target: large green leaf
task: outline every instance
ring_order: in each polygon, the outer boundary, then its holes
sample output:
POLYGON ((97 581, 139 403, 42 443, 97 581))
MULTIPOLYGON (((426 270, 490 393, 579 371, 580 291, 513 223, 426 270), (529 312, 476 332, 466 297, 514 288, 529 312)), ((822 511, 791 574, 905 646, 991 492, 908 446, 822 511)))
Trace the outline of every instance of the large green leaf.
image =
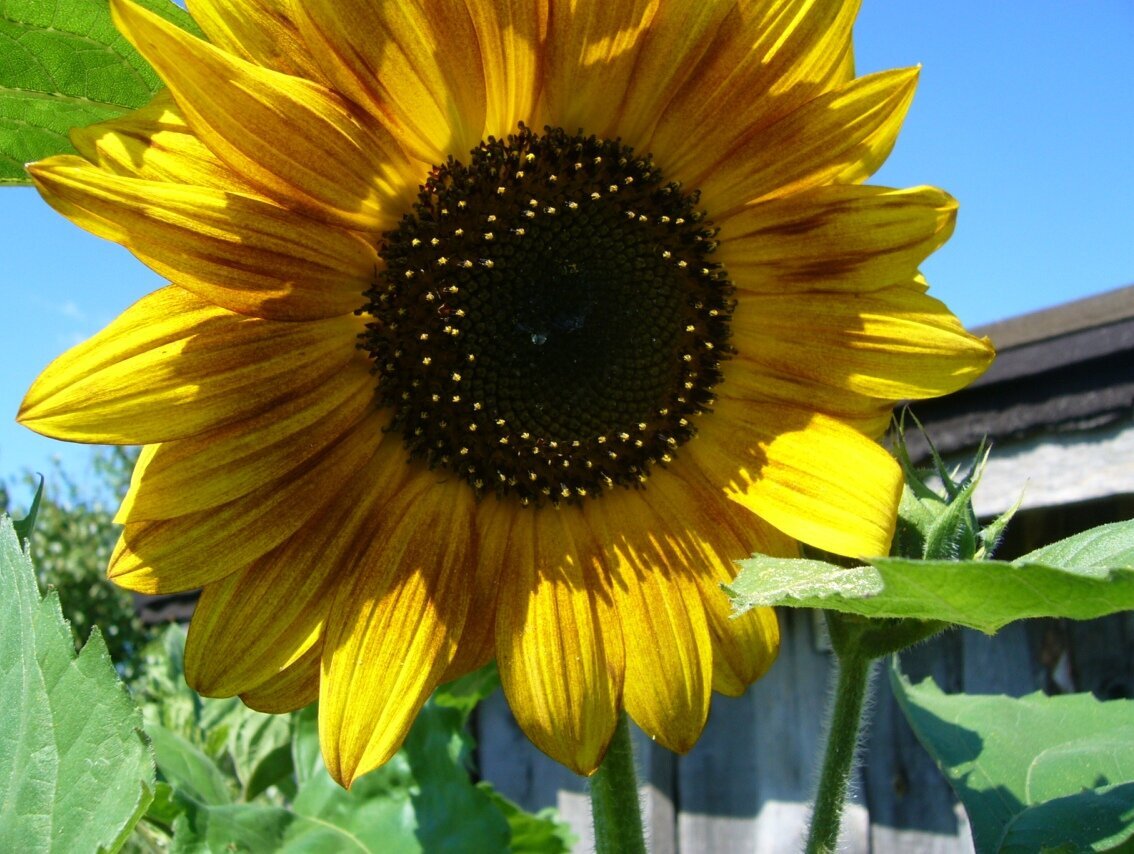
POLYGON ((0 851, 93 851, 118 848, 153 798, 154 766, 147 742, 141 732, 142 718, 119 680, 97 629, 78 656, 55 594, 40 599, 31 562, 21 550, 10 519, 0 515, 0 693, 5 707, 0 719, 0 851))
POLYGON ((726 588, 738 613, 763 605, 822 608, 876 618, 908 618, 947 622, 992 633, 1013 620, 1034 617, 1061 617, 1084 620, 1134 608, 1134 521, 1102 526, 1053 544, 1014 561, 944 560, 918 560, 906 558, 871 558, 868 566, 844 567, 820 561, 759 556, 740 562, 742 569, 735 581, 726 588))
POLYGON ((1134 700, 1100 701, 1088 694, 1050 697, 1039 693, 1016 699, 1002 696, 946 695, 929 679, 913 687, 895 668, 890 672, 894 694, 916 735, 949 780, 967 811, 977 851, 1036 851, 1052 849, 1075 851, 1109 851, 1134 839, 1134 700))
MULTIPOLYGON (((24 164, 50 155, 73 151, 67 136, 71 128, 105 120, 144 105, 161 86, 154 71, 114 27, 110 17, 108 0, 5 0, 0 10, 0 184, 28 184, 24 164)), ((199 32, 186 12, 169 0, 139 0, 142 4, 188 30, 199 32)))

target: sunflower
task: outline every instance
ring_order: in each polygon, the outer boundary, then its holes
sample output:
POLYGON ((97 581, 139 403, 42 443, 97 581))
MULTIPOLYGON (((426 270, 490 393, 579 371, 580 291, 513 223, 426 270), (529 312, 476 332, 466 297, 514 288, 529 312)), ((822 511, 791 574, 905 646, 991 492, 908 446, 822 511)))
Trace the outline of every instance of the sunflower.
POLYGON ((856 2, 600 0, 189 0, 206 42, 126 0, 110 0, 117 27, 157 70, 167 88, 140 111, 72 133, 77 152, 28 167, 46 201, 81 227, 125 246, 173 284, 144 297, 99 334, 51 363, 29 391, 18 418, 35 431, 72 441, 145 445, 117 520, 125 526, 108 571, 117 584, 147 594, 203 588, 187 639, 186 676, 196 690, 278 713, 319 700, 321 744, 329 771, 345 785, 393 755, 432 689, 494 659, 516 720, 539 748, 583 775, 599 765, 622 708, 661 745, 686 752, 702 732, 713 690, 736 695, 768 669, 779 646, 776 618, 768 609, 732 621, 719 587, 749 553, 795 554, 800 541, 847 556, 886 553, 902 485, 898 466, 877 443, 895 401, 950 393, 982 373, 993 353, 927 292, 917 266, 951 234, 956 203, 937 188, 893 189, 862 185, 890 151, 915 88, 915 69, 855 77, 851 51, 856 2))

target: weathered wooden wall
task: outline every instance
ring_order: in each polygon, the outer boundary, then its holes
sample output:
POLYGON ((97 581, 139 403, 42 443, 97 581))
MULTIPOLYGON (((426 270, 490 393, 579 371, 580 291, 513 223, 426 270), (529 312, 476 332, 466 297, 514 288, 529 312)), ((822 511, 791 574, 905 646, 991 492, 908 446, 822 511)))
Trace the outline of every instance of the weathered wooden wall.
MULTIPOLYGON (((651 851, 658 853, 798 852, 801 846, 830 676, 831 656, 812 612, 782 611, 783 646, 780 659, 770 673, 739 699, 714 696, 711 717, 700 743, 686 756, 678 757, 636 735, 651 851)), ((1037 690, 1092 690, 1102 697, 1134 697, 1134 614, 1124 614, 1088 623, 1042 620, 1010 625, 992 639, 970 631, 952 631, 904 653, 902 666, 915 680, 931 674, 945 690, 1020 695, 1037 690)), ((973 851, 965 821, 946 782, 917 742, 898 710, 883 673, 875 678, 873 725, 867 735, 853 803, 845 821, 842 851, 948 854, 973 851)), ((585 783, 534 749, 519 731, 499 694, 482 707, 478 723, 481 775, 529 809, 557 804, 581 837, 578 851, 593 851, 585 783)))

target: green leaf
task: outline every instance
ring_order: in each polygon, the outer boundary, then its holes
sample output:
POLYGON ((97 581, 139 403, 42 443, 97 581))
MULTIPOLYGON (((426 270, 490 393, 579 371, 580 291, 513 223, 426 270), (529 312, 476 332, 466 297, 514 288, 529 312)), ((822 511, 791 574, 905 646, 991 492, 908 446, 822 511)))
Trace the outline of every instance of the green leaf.
POLYGON ((418 825, 417 836, 426 851, 453 851, 462 849, 483 852, 508 852, 510 831, 508 823, 487 794, 473 784, 464 765, 469 745, 464 735, 464 716, 456 710, 429 703, 420 713, 406 741, 404 749, 418 786, 413 802, 418 825))
POLYGON ((1097 568, 1134 567, 1134 522, 1129 521, 1106 524, 1042 547, 1024 556, 1017 561, 1086 569, 1097 568))
POLYGON ((372 853, 464 850, 482 852, 508 852, 511 824, 490 795, 473 783, 464 765, 468 750, 467 738, 463 733, 464 715, 457 708, 445 708, 431 702, 421 711, 401 751, 380 768, 356 780, 349 792, 340 787, 327 773, 318 754, 317 715, 313 707, 297 714, 293 750, 300 787, 291 808, 296 814, 332 825, 350 834, 372 853))
POLYGON ((511 831, 511 839, 508 850, 513 854, 569 854, 579 840, 568 824, 560 820, 555 809, 547 808, 535 814, 528 813, 496 790, 489 783, 481 781, 477 786, 484 791, 506 818, 511 831))
POLYGON ((22 544, 31 537, 39 511, 44 488, 44 479, 41 475, 30 507, 24 519, 12 521, 18 542, 22 544))
POLYGON ((1100 701, 1088 694, 1049 697, 1039 693, 1018 699, 1001 696, 945 695, 930 678, 914 687, 895 667, 891 671, 891 684, 899 704, 917 736, 949 780, 968 813, 977 851, 1035 851, 1067 845, 1071 851, 1106 851, 1134 837, 1134 700, 1100 701))
POLYGON ((953 623, 992 633, 1012 621, 1033 617, 1062 617, 1083 620, 1134 608, 1134 521, 1103 526, 1064 540, 1012 562, 967 560, 961 561, 869 558, 869 566, 843 567, 821 561, 757 556, 741 562, 741 573, 726 589, 738 614, 761 605, 822 608, 874 618, 908 618, 953 623))
POLYGON ((1134 782, 1085 790, 1029 807, 1012 819, 998 849, 1003 854, 1030 854, 1037 851, 1130 851, 1134 835, 1134 782))
MULTIPOLYGON (((29 184, 23 164, 55 154, 73 151, 67 135, 71 128, 107 120, 144 105, 161 86, 151 67, 113 27, 107 0, 7 0, 0 15, 0 184, 29 184)), ((169 0, 141 0, 141 4, 193 33, 200 33, 187 13, 169 0)))
POLYGON ((20 547, 11 520, 0 516, 0 694, 4 699, 4 711, 0 718, 0 851, 78 851, 117 850, 147 808, 154 791, 154 764, 141 728, 141 718, 117 676, 99 632, 95 630, 77 657, 69 628, 63 619, 56 595, 39 596, 32 565, 20 547))
POLYGON ((220 806, 205 805, 186 799, 186 810, 175 822, 171 854, 210 854, 223 851, 276 852, 283 854, 322 854, 328 852, 351 854, 378 850, 369 847, 348 831, 333 824, 307 818, 281 807, 256 804, 235 804, 220 806))
POLYGON ((240 715, 229 738, 228 753, 232 756, 236 772, 243 786, 243 800, 249 801, 273 785, 286 785, 289 789, 293 771, 291 752, 291 733, 288 719, 284 716, 262 714, 239 705, 240 715))
POLYGON ((178 791, 210 805, 229 804, 233 798, 225 775, 207 754, 187 739, 155 722, 148 722, 146 730, 152 741, 158 768, 165 779, 178 791))

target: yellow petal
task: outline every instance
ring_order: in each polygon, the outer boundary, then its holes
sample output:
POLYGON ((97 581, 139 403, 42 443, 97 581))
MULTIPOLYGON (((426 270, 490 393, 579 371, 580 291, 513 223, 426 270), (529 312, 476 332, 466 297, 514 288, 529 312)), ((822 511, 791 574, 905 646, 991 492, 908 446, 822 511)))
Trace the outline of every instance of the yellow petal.
POLYGON ((723 265, 738 288, 758 293, 781 294, 802 291, 865 291, 907 281, 926 257, 942 245, 953 232, 957 207, 954 198, 932 186, 901 190, 859 185, 836 185, 819 187, 745 207, 722 224, 716 260, 723 265))
POLYGON ((551 3, 547 42, 546 74, 540 111, 543 121, 572 133, 581 127, 585 133, 611 138, 618 136, 619 105, 634 71, 642 40, 650 28, 660 0, 621 0, 617 2, 589 2, 585 0, 565 0, 551 3))
POLYGON ((330 502, 278 547, 241 570, 206 586, 197 604, 186 641, 185 677, 193 689, 206 696, 230 696, 254 689, 285 670, 323 641, 324 625, 339 586, 350 582, 357 558, 374 542, 383 507, 393 496, 379 485, 395 481, 407 466, 396 435, 373 436, 374 454, 340 484, 330 502), (382 449, 378 442, 394 445, 382 449))
POLYGON ((693 575, 704 568, 691 566, 692 555, 685 548, 683 527, 672 531, 658 516, 647 493, 618 490, 584 506, 586 517, 606 551, 606 563, 625 648, 624 704, 628 713, 649 736, 674 752, 688 752, 701 734, 708 712, 712 681, 712 644, 702 601, 693 575))
POLYGON ((32 165, 28 170, 42 195, 56 210, 90 232, 125 246, 151 268, 207 300, 238 312, 284 320, 307 320, 349 314, 358 309, 378 262, 375 247, 353 233, 332 228, 287 210, 266 199, 211 188, 123 177, 102 170, 75 156, 60 156, 32 165))
POLYGON ((332 3, 296 3, 299 27, 325 74, 341 92, 383 122, 410 154, 430 164, 442 164, 450 154, 462 157, 482 139, 485 114, 485 77, 473 21, 462 0, 405 0, 377 3, 366 0, 338 0, 332 3))
POLYGON ((162 77, 183 110, 189 125, 214 153, 245 179, 282 204, 345 227, 379 232, 393 224, 412 200, 420 168, 410 166, 395 141, 375 123, 367 121, 338 95, 318 84, 248 63, 195 38, 162 18, 127 0, 110 0, 116 25, 162 77))
POLYGON ((187 0, 186 7, 212 44, 240 58, 274 70, 320 81, 320 72, 299 32, 287 3, 279 0, 187 0))
POLYGON ((498 601, 496 629, 498 663, 505 695, 520 726, 537 747, 578 774, 590 775, 600 764, 617 724, 623 676, 622 638, 617 618, 611 610, 609 586, 602 584, 592 557, 597 545, 575 507, 558 510, 550 508, 516 513, 506 560, 508 579, 498 601))
POLYGON ((688 557, 690 574, 695 581, 705 609, 713 650, 713 689, 734 696, 741 694, 747 686, 763 675, 775 660, 779 647, 778 623, 772 608, 754 609, 738 618, 733 616, 730 601, 720 588, 735 579, 737 568, 736 561, 756 553, 789 557, 798 556, 799 550, 797 543, 727 498, 721 486, 708 480, 702 472, 680 460, 667 471, 655 473, 649 480, 650 501, 660 525, 676 535, 688 557))
POLYGON ((368 358, 359 351, 353 361, 318 385, 252 417, 185 439, 163 443, 128 491, 118 515, 119 520, 150 521, 184 515, 227 503, 269 482, 278 480, 338 440, 375 406, 368 358))
POLYGON ((995 355, 988 340, 972 337, 942 303, 912 287, 895 286, 856 295, 853 299, 825 293, 792 294, 786 297, 744 296, 734 316, 735 341, 745 358, 762 366, 767 371, 890 401, 939 396, 965 387, 985 371, 995 355))
POLYGON ((355 562, 349 577, 340 587, 326 626, 320 694, 320 739, 326 764, 332 776, 348 788, 354 779, 388 760, 401 745, 420 708, 438 683, 455 653, 469 606, 468 578, 473 540, 474 492, 460 479, 452 478, 440 483, 433 474, 420 469, 417 475, 396 491, 375 528, 372 548, 355 562))
POLYGON ((538 130, 542 127, 534 117, 542 79, 542 65, 548 14, 548 0, 527 0, 521 3, 494 4, 474 2, 469 7, 479 44, 485 79, 486 111, 483 137, 505 138, 516 131, 521 120, 538 130))
POLYGON ((250 709, 270 714, 285 714, 312 704, 318 697, 320 655, 322 648, 321 643, 316 643, 303 656, 266 682, 241 694, 241 699, 250 709))
POLYGON ((283 323, 237 315, 207 303, 177 287, 167 287, 143 298, 95 336, 63 354, 47 367, 28 390, 17 420, 44 435, 75 441, 123 444, 147 444, 190 436, 269 411, 333 375, 355 359, 355 338, 361 321, 351 316, 307 323, 283 323))
POLYGON ((747 135, 728 153, 725 161, 685 180, 703 190, 702 202, 715 221, 724 221, 744 205, 767 196, 782 196, 822 184, 860 182, 878 169, 892 148, 916 88, 917 69, 900 69, 864 76, 813 99, 773 124, 747 135))
POLYGON ((894 530, 903 480, 898 464, 883 448, 849 425, 810 410, 756 401, 739 401, 721 397, 714 413, 701 420, 699 435, 682 449, 694 464, 704 469, 712 480, 726 487, 731 498, 795 539, 837 554, 859 557, 887 554, 894 530))
POLYGON ((106 172, 123 177, 191 185, 255 195, 253 188, 218 159, 189 128, 171 95, 163 89, 144 107, 111 120, 70 130, 71 141, 83 157, 106 172))
POLYGON ((342 497, 343 484, 356 475, 372 454, 389 417, 378 412, 356 426, 333 447, 279 481, 272 482, 224 506, 168 520, 127 524, 111 557, 108 574, 118 585, 140 593, 178 592, 206 586, 244 568, 289 539, 309 521, 319 518, 342 497))
MULTIPOLYGON (((684 83, 696 75, 711 50, 726 17, 735 10, 731 3, 678 2, 659 4, 635 51, 633 72, 626 77, 624 92, 614 90, 587 107, 589 112, 604 106, 612 112, 602 118, 628 143, 643 153, 649 150, 650 135, 655 125, 670 118, 668 104, 684 83)), ((668 171, 671 165, 664 157, 659 164, 668 171)), ((718 122, 708 127, 717 128, 718 122)))
MULTIPOLYGON (((728 153, 741 137, 774 122, 834 85, 844 82, 851 43, 851 30, 859 5, 858 1, 833 3, 821 0, 756 0, 734 3, 676 3, 671 6, 720 6, 730 13, 716 29, 700 63, 686 72, 686 79, 657 114, 657 125, 648 146, 670 178, 681 178, 689 186, 706 171, 728 165, 728 153)), ((734 163, 737 169, 748 169, 754 161, 750 159, 734 163)), ((658 52, 664 52, 664 42, 658 41, 658 52)))

